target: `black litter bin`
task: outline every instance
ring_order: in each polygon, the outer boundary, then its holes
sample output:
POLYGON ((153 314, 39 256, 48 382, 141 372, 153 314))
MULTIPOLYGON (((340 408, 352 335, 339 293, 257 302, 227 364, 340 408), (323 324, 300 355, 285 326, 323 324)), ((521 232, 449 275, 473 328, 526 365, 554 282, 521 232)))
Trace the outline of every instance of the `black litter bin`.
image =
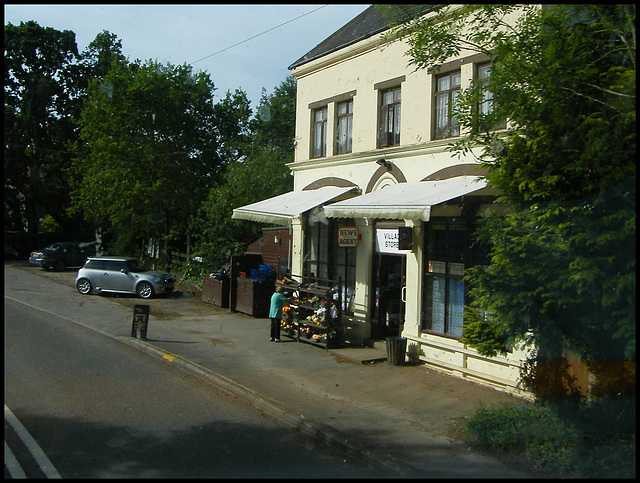
POLYGON ((407 339, 402 337, 387 337, 386 341, 387 363, 396 366, 400 366, 404 364, 405 360, 406 351, 407 343, 407 339))

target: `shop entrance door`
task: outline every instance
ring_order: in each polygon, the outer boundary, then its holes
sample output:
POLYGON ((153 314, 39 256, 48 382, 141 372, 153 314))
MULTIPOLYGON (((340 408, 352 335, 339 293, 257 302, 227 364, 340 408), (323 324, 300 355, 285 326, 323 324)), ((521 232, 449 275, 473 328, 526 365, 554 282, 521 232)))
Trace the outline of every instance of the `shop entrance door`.
POLYGON ((375 316, 372 321, 372 336, 376 336, 382 339, 389 336, 400 336, 403 329, 405 312, 405 296, 406 288, 405 284, 406 256, 402 255, 378 254, 376 258, 376 265, 374 274, 375 292, 375 306, 373 312, 375 316))

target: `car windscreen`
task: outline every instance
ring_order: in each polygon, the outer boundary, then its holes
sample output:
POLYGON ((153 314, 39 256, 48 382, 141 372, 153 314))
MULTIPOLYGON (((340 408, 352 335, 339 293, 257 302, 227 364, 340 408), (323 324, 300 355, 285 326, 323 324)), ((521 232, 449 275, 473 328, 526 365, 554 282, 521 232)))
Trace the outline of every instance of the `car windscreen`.
POLYGON ((149 270, 140 260, 127 260, 126 262, 128 270, 131 272, 138 273, 145 272, 149 270))
POLYGON ((45 250, 57 251, 62 249, 62 245, 59 243, 53 243, 45 248, 45 250))

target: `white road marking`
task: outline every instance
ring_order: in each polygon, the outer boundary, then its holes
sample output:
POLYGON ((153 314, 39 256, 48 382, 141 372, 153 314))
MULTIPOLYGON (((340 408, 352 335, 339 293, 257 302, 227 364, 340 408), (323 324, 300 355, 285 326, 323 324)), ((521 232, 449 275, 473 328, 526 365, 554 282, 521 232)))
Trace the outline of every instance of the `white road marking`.
POLYGON ((7 468, 10 474, 13 479, 25 479, 26 475, 19 463, 11 451, 6 441, 4 443, 4 461, 7 468))
MULTIPOLYGON (((13 428, 25 445, 38 464, 40 468, 47 478, 61 478, 61 476, 41 448, 22 424, 5 404, 5 418, 13 428)), ((7 447, 5 442, 5 460, 7 447)))

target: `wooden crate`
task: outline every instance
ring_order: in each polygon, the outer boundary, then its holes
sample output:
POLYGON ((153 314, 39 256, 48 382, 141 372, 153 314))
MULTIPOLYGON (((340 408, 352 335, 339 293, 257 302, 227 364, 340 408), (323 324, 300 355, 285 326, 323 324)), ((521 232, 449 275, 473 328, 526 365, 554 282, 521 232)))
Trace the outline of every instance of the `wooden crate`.
POLYGON ((229 279, 220 280, 207 277, 203 279, 202 294, 202 302, 209 303, 225 308, 229 308, 229 295, 230 283, 229 279))
POLYGON ((237 277, 236 311, 259 317, 267 317, 270 309, 270 299, 274 292, 274 280, 256 280, 237 277))

